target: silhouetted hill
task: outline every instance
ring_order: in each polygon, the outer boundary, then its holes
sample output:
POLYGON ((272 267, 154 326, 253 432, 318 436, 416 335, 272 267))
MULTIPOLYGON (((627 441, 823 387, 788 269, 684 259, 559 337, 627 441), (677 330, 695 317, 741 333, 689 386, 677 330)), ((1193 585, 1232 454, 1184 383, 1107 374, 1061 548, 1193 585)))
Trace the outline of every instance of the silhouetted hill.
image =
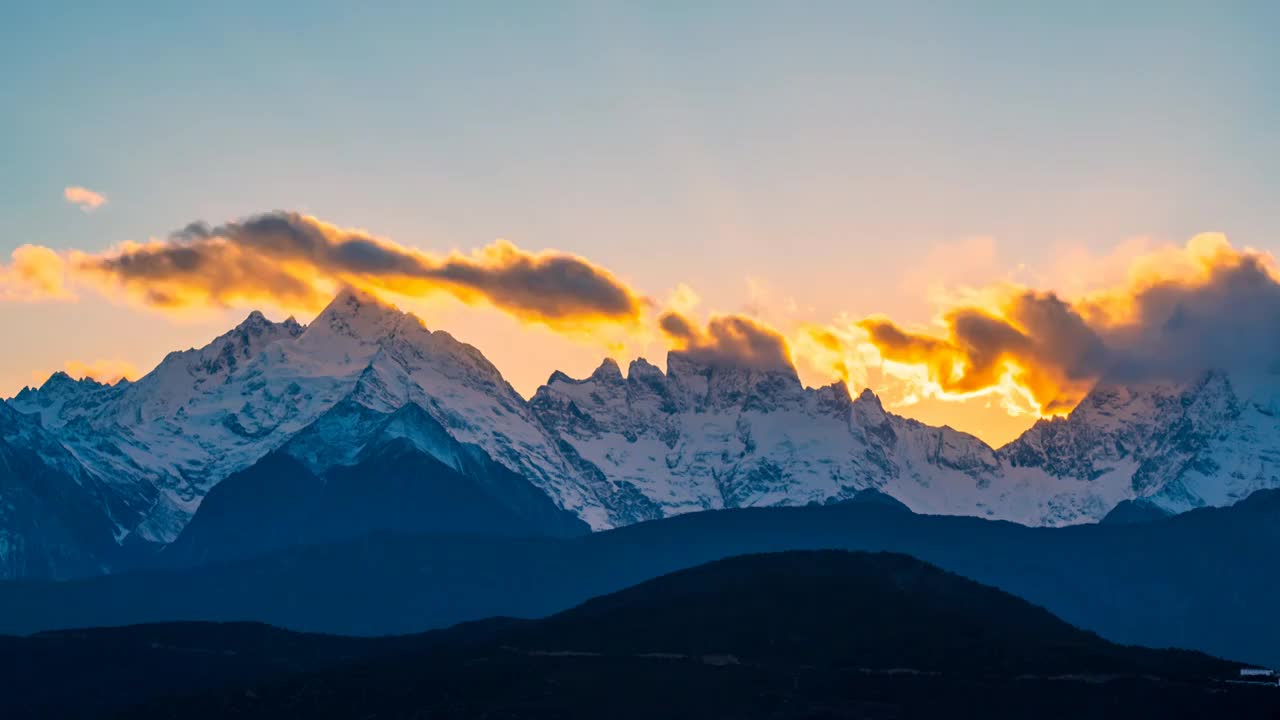
POLYGON ((1268 491, 1230 508, 1200 510, 1148 523, 1046 529, 960 517, 922 516, 868 502, 818 507, 749 509, 691 514, 572 539, 374 535, 341 544, 294 549, 258 559, 182 572, 137 573, 65 583, 10 582, 0 584, 0 632, 23 633, 49 629, 181 620, 253 620, 301 630, 370 635, 413 632, 491 616, 541 617, 660 575, 732 555, 798 549, 887 550, 909 554, 1043 606, 1066 621, 1115 641, 1159 647, 1185 647, 1246 661, 1280 666, 1280 626, 1273 613, 1280 586, 1273 553, 1280 544, 1280 493, 1268 491))
POLYGON ((537 622, 465 628, 453 645, 419 654, 377 658, 298 677, 156 703, 129 715, 142 718, 273 717, 292 714, 310 717, 729 718, 870 718, 961 717, 1014 718, 1269 717, 1280 708, 1280 690, 1223 683, 1237 675, 1238 666, 1193 653, 1120 647, 1074 628, 1026 602, 901 555, 830 552, 795 552, 732 558, 667 575, 537 622))
POLYGON ((1156 651, 1114 645, 1091 633, 1072 627, 1038 606, 904 555, 837 551, 795 551, 734 557, 665 575, 531 624, 504 630, 502 642, 531 650, 594 652, 604 654, 676 654, 694 657, 727 653, 759 664, 825 665, 883 670, 895 668, 970 674, 1152 673, 1190 677, 1233 676, 1238 665, 1183 651, 1156 651))
POLYGON ((407 637, 357 638, 294 633, 256 624, 173 624, 51 633, 0 641, 0 669, 13 684, 0 700, 4 717, 98 717, 125 708, 124 717, 162 718, 281 717, 853 717, 886 718, 945 717, 1268 717, 1280 707, 1280 690, 1227 683, 1241 666, 1196 653, 1117 646, 1017 598, 902 555, 821 551, 740 556, 662 576, 541 620, 494 619, 407 637))

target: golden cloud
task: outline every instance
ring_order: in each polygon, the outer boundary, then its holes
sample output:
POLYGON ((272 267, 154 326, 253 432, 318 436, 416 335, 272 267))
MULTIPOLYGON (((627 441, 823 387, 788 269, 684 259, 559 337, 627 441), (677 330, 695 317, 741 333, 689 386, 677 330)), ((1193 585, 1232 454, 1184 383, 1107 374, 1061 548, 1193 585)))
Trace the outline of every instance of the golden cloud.
POLYGON ((127 361, 115 359, 98 359, 91 362, 67 361, 64 365, 65 372, 73 378, 91 378, 98 382, 109 384, 113 384, 123 379, 136 380, 142 374, 135 365, 127 361))
POLYGON ((856 323, 891 374, 924 379, 923 392, 934 397, 959 400, 986 395, 999 396, 1012 413, 1025 409, 1044 416, 1068 412, 1100 380, 1135 382, 1181 378, 1211 368, 1275 370, 1280 359, 1280 275, 1273 257, 1250 249, 1236 250, 1220 235, 1200 235, 1181 248, 1165 248, 1134 257, 1125 283, 1072 298, 1005 284, 973 293, 969 302, 945 309, 938 321, 942 331, 908 329, 884 317, 868 317, 856 323))
POLYGON ((564 331, 583 330, 598 324, 638 325, 650 302, 607 270, 575 255, 554 251, 532 253, 501 240, 469 254, 432 255, 356 229, 343 228, 297 213, 273 212, 214 227, 195 222, 164 240, 124 244, 114 251, 100 254, 73 253, 70 257, 76 271, 108 292, 121 292, 140 304, 169 310, 240 305, 268 302, 287 309, 318 310, 341 286, 350 285, 373 293, 420 297, 442 292, 468 304, 488 304, 515 317, 564 331))
POLYGON ((0 264, 0 300, 14 302, 32 302, 52 300, 74 300, 75 296, 67 284, 67 265, 63 256, 48 248, 31 245, 23 245, 11 252, 11 261, 7 266, 0 264))

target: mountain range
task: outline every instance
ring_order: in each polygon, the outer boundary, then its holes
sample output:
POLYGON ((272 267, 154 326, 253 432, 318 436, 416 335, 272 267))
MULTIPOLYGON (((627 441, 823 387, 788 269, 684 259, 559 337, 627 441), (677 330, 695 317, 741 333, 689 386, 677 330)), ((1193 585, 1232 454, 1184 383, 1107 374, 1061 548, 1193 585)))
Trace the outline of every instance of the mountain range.
POLYGON ((581 381, 557 372, 527 401, 478 350, 372 297, 348 289, 310 323, 272 322, 258 312, 202 348, 172 353, 138 381, 107 385, 57 374, 0 405, 0 577, 67 578, 113 571, 163 556, 166 565, 248 556, 296 543, 340 539, 379 529, 410 532, 453 531, 471 524, 477 532, 562 535, 611 528, 698 510, 842 502, 871 493, 896 500, 917 513, 967 515, 1045 526, 1150 518, 1236 502, 1257 490, 1280 486, 1280 377, 1241 377, 1211 368, 1188 382, 1098 385, 1067 418, 1043 420, 1000 450, 953 428, 929 426, 888 412, 870 390, 852 398, 844 383, 806 389, 792 368, 764 370, 669 352, 665 371, 640 358, 624 374, 612 359, 581 381), (254 517, 261 536, 228 541, 254 517))

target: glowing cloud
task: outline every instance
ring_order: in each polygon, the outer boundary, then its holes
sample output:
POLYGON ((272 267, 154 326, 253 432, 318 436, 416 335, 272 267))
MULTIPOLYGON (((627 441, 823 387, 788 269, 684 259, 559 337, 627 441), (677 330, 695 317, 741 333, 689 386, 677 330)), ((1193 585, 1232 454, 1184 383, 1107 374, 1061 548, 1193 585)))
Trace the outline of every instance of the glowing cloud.
POLYGON ((67 266, 63 257, 49 248, 24 244, 11 252, 11 261, 7 266, 0 263, 0 301, 19 302, 32 302, 54 300, 75 300, 75 295, 67 286, 67 266))
POLYGON ((113 384, 123 379, 134 380, 141 376, 139 369, 132 363, 122 360, 99 359, 91 362, 67 361, 64 365, 65 372, 73 378, 91 378, 102 383, 113 384))
POLYGON ((372 292, 417 297, 443 292, 469 304, 488 304, 525 321, 544 324, 558 330, 583 330, 600 323, 638 325, 649 302, 611 273, 581 257, 554 251, 530 253, 502 240, 469 254, 432 255, 359 230, 338 227, 312 217, 288 212, 274 212, 214 227, 195 222, 164 240, 124 244, 115 251, 96 255, 74 254, 71 258, 77 270, 109 291, 118 290, 144 305, 174 310, 271 302, 282 307, 312 310, 322 307, 339 287, 347 284, 372 292))
POLYGON ((107 197, 102 194, 84 187, 76 186, 69 186, 64 189, 64 198, 69 202, 79 207, 86 212, 90 212, 97 209, 107 203, 107 197))
POLYGON ((660 328, 678 351, 697 363, 718 367, 730 366, 769 371, 782 370, 794 372, 787 340, 775 330, 749 317, 738 315, 713 315, 704 328, 700 328, 680 313, 672 311, 663 314, 659 319, 660 328))
POLYGON ((940 318, 942 332, 910 331, 883 317, 869 317, 856 323, 893 373, 897 367, 923 370, 928 380, 926 392, 944 399, 962 399, 985 395, 1000 396, 1012 413, 1029 401, 1033 412, 1046 415, 1067 413, 1100 380, 1135 382, 1179 378, 1211 368, 1275 371, 1280 364, 1280 276, 1273 257, 1251 250, 1235 250, 1221 235, 1201 235, 1182 248, 1167 248, 1135 257, 1126 283, 1069 300, 1054 293, 1003 285, 975 294, 976 301, 947 309, 940 318))

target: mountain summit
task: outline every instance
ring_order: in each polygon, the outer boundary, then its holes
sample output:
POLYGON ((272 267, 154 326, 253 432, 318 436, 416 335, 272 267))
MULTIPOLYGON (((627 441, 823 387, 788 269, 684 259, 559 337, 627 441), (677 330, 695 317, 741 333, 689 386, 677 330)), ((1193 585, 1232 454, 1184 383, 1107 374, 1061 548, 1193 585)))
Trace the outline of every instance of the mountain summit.
POLYGON ((420 406, 462 443, 482 449, 490 457, 544 489, 561 505, 603 527, 627 521, 609 514, 611 492, 562 452, 518 395, 479 351, 442 331, 430 332, 418 318, 359 291, 342 291, 306 328, 291 319, 275 324, 257 312, 203 348, 172 353, 138 382, 109 387, 57 377, 39 390, 28 390, 12 400, 14 410, 34 415, 87 471, 109 483, 110 490, 130 512, 113 516, 115 535, 153 543, 168 543, 178 536, 213 485, 277 449, 345 399, 384 414, 412 403, 420 406))

